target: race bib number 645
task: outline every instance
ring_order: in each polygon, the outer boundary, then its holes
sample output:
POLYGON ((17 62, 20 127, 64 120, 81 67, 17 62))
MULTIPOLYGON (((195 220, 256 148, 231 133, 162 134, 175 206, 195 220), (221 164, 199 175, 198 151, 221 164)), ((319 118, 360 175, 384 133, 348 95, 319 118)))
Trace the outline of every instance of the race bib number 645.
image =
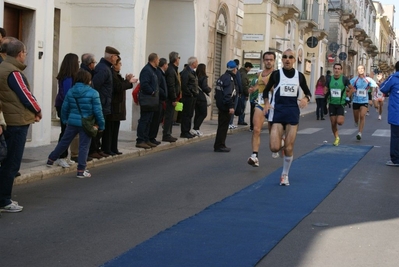
POLYGON ((281 85, 280 90, 280 96, 289 97, 297 97, 298 91, 298 86, 296 85, 281 85))

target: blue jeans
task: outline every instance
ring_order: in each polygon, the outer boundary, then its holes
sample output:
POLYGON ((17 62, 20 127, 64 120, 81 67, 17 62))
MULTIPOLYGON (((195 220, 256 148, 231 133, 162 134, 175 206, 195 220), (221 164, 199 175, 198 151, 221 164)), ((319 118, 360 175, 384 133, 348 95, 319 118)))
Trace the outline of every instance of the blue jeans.
MULTIPOLYGON (((236 96, 234 102, 234 110, 236 110, 238 103, 238 96, 236 96)), ((229 124, 232 125, 234 120, 234 116, 236 115, 232 114, 231 115, 229 124)))
POLYGON ((391 128, 390 147, 390 157, 392 162, 398 164, 399 164, 399 125, 395 125, 391 124, 391 128))
POLYGON ((247 97, 243 95, 241 97, 244 101, 244 110, 243 114, 239 116, 238 120, 238 124, 241 124, 245 122, 245 113, 246 105, 248 101, 247 102, 247 97))
POLYGON ((79 146, 78 163, 77 170, 85 170, 87 165, 87 158, 91 141, 91 137, 84 132, 83 127, 67 125, 64 134, 54 150, 49 154, 49 159, 53 161, 57 160, 62 153, 67 149, 77 134, 79 134, 79 146))
POLYGON ((14 180, 14 178, 18 171, 19 171, 23 155, 26 141, 27 133, 30 125, 23 126, 7 126, 7 130, 4 131, 5 138, 6 140, 8 153, 6 157, 1 164, 0 171, 0 207, 2 207, 11 204, 11 197, 14 180))
POLYGON ((140 117, 137 128, 137 137, 136 142, 139 143, 148 142, 149 140, 149 136, 150 128, 153 117, 154 112, 152 111, 140 111, 140 117))

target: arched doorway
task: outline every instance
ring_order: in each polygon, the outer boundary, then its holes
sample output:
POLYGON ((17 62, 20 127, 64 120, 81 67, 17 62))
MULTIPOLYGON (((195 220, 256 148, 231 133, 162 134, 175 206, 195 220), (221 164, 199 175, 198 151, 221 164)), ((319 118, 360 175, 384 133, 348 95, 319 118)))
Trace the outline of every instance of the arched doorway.
MULTIPOLYGON (((215 39, 215 43, 214 48, 215 46, 214 59, 214 68, 213 66, 214 74, 214 84, 218 78, 222 75, 223 67, 223 62, 226 62, 225 54, 224 53, 226 44, 225 40, 228 32, 228 26, 227 7, 221 6, 218 12, 216 24, 215 39)), ((217 119, 218 110, 216 106, 216 101, 213 101, 212 105, 211 118, 212 120, 217 119)))

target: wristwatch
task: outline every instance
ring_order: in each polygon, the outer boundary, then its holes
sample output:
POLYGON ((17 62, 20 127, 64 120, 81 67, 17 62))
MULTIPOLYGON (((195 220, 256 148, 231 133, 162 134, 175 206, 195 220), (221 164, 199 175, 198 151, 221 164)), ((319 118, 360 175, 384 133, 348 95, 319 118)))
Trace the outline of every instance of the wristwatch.
POLYGON ((308 100, 309 103, 310 101, 310 96, 306 95, 305 96, 308 100))

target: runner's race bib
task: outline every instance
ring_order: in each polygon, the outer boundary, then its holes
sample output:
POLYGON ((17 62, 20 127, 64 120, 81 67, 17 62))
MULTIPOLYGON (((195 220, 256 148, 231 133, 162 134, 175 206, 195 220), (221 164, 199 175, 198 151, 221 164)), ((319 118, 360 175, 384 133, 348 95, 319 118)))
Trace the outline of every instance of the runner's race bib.
POLYGON ((330 90, 331 94, 331 97, 337 98, 341 98, 341 91, 342 93, 341 89, 332 89, 330 90))
POLYGON ((280 88, 280 96, 287 97, 297 97, 298 93, 298 86, 296 85, 281 85, 280 88))
POLYGON ((357 96, 362 97, 366 97, 367 95, 367 90, 365 89, 357 89, 357 96))

